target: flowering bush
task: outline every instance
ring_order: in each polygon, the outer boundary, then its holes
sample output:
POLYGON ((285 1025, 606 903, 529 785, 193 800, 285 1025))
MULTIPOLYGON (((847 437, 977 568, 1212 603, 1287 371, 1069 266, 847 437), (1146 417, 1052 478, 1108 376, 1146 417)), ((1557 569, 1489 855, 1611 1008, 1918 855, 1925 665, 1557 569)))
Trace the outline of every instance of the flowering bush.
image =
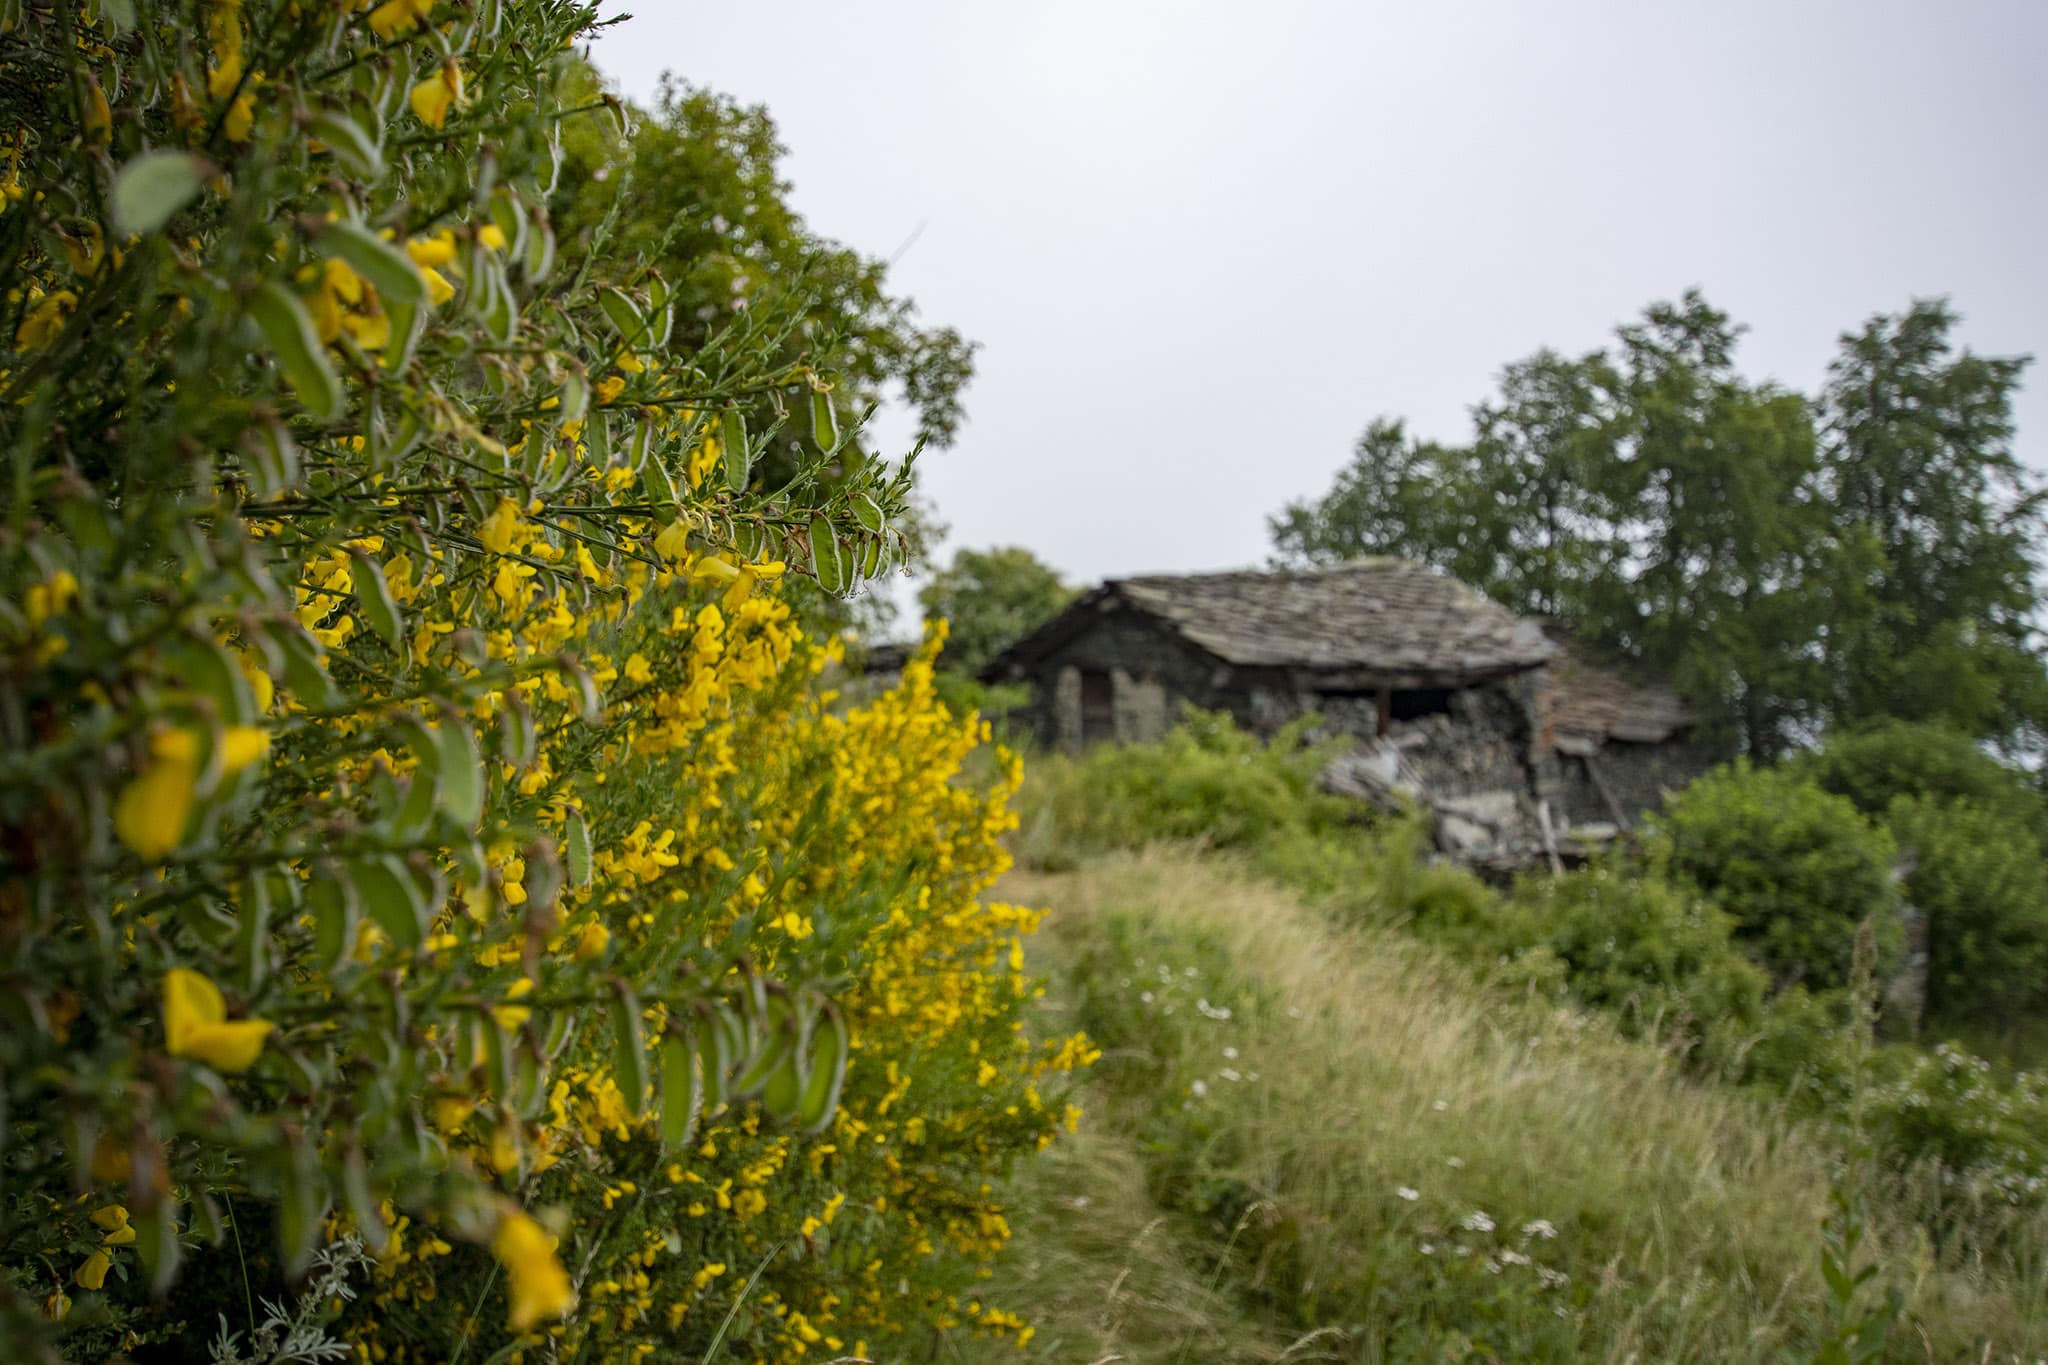
POLYGON ((1000 870, 1014 758, 984 787, 954 780, 983 731, 935 701, 928 652, 893 693, 843 713, 816 686, 835 649, 807 638, 781 589, 788 578, 841 594, 899 560, 910 472, 863 454, 823 372, 788 360, 787 318, 751 313, 688 354, 670 349, 663 280, 595 240, 561 250, 546 215, 559 128, 617 107, 561 108, 556 85, 593 13, 563 0, 223 0, 188 8, 104 0, 85 9, 0 6, 7 65, 0 413, 13 478, 0 545, 0 1003, 8 1181, 0 1222, 0 1335, 19 1357, 96 1358, 141 1340, 255 1330, 252 1279, 297 1277, 330 1239, 360 1238, 378 1269, 339 1327, 373 1360, 517 1352, 524 1341, 630 1360, 740 1342, 778 1359, 960 1318, 1001 1333, 1025 1328, 957 1292, 1006 1233, 994 1181, 1072 1117, 1043 1085, 1088 1057, 1085 1041, 1021 1042, 1023 911, 979 900, 1000 870), (761 487, 745 412, 763 400, 809 425, 812 455, 777 489, 761 487))

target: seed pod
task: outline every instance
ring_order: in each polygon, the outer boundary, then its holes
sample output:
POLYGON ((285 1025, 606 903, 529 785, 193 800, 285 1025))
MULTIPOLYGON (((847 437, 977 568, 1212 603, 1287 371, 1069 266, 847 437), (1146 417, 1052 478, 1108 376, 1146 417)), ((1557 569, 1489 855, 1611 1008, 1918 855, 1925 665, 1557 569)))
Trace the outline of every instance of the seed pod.
POLYGON ((823 590, 836 595, 844 595, 853 585, 852 566, 832 524, 824 518, 814 518, 810 524, 810 546, 813 572, 823 590))

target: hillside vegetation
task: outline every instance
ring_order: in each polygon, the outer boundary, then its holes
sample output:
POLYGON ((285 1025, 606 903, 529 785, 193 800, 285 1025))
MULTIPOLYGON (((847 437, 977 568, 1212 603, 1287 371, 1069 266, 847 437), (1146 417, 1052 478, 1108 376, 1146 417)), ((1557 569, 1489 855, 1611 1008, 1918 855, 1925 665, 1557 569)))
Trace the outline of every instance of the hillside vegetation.
MULTIPOLYGON (((1225 855, 1157 848, 1098 857, 1068 871, 1011 873, 1000 893, 1052 909, 1031 956, 1051 983, 1041 1027, 1049 1034, 1083 1027, 1104 1051, 1079 1097, 1088 1114, 1079 1138, 1025 1168, 1011 1197, 1016 1239, 986 1293, 1036 1324, 1028 1357, 1045 1361, 1564 1359, 1737 1361, 1815 1358, 1842 1322, 1819 1267, 1845 1153, 1829 1133, 1755 1094, 1687 1079, 1667 1050, 1622 1038, 1608 1018, 1473 980, 1468 967, 1397 929, 1336 920, 1225 855)), ((1878 1266, 1849 1316, 1865 1315, 1887 1286, 1905 1301, 1885 1359, 2033 1361, 2048 1347, 2048 1305, 2039 1271, 1997 1256, 1941 1257, 1926 1234, 1880 1204, 1857 1262, 1878 1266)), ((1016 1359, 1014 1349, 960 1342, 947 1359, 1016 1359)))

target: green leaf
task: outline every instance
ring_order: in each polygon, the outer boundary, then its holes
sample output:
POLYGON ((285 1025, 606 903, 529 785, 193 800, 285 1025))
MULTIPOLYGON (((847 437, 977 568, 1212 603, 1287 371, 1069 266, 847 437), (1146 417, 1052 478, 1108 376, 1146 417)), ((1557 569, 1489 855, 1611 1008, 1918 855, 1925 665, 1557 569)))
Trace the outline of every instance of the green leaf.
POLYGON ((183 635, 167 641, 164 647, 165 661, 172 676, 187 689, 212 701, 218 720, 225 725, 249 725, 257 719, 253 695, 241 670, 222 647, 206 639, 183 635))
POLYGON ((799 1049, 791 1047, 762 1085, 761 1102, 764 1109, 775 1118, 786 1121, 795 1117, 800 1103, 803 1085, 799 1067, 799 1049))
POLYGON ((493 196, 488 205, 487 212, 491 221, 504 236, 507 256, 521 255, 527 220, 517 200, 509 193, 502 191, 493 196))
POLYGON ((338 416, 343 409, 343 390, 304 306, 295 294, 274 281, 266 281, 249 294, 247 308, 309 414, 325 422, 338 416))
POLYGON ((304 1273, 321 1238, 322 1225, 329 1201, 325 1178, 311 1143, 302 1138, 293 1142, 278 1163, 280 1197, 276 1206, 277 1228, 286 1277, 296 1279, 304 1273))
POLYGON ((387 303, 414 308, 424 305, 428 299, 425 276, 404 251, 382 239, 363 225, 349 220, 340 220, 324 226, 318 237, 319 244, 331 255, 339 258, 377 289, 380 299, 387 303))
POLYGON ((512 1085, 512 1048, 505 1029, 494 1016, 486 1014, 479 1021, 485 1056, 484 1080, 488 1094, 502 1098, 508 1096, 512 1085))
POLYGON ((274 630, 271 635, 282 656, 284 680, 287 687, 301 704, 313 709, 328 709, 340 706, 341 696, 325 669, 318 644, 296 626, 284 626, 274 630))
POLYGON ((593 874, 593 853, 589 831, 582 812, 572 808, 565 823, 564 838, 565 857, 570 878, 573 884, 579 887, 590 885, 593 874))
POLYGON ((354 946, 358 907, 352 883, 333 875, 330 868, 326 875, 315 875, 306 887, 306 906, 314 918, 316 955, 321 967, 332 970, 354 946))
POLYGON ((429 909, 423 890, 410 871, 392 854, 382 854, 348 863, 345 873, 355 891, 358 901, 396 945, 409 952, 416 949, 423 940, 429 909))
POLYGON ((829 393, 814 390, 810 397, 812 431, 815 444, 827 454, 836 451, 840 437, 836 413, 829 393))
POLYGON ((692 1045, 698 1057, 704 1091, 703 1106, 708 1114, 726 1102, 728 1081, 734 1059, 730 1039, 735 1029, 728 1029, 720 1006, 712 1004, 701 1007, 687 1023, 692 1045))
POLYGON ((748 486, 752 462, 743 413, 738 408, 726 410, 722 416, 720 437, 727 488, 737 493, 744 493, 748 486))
POLYGON ((373 183, 383 177, 384 165, 377 139, 355 119, 343 113, 329 110, 315 114, 308 122, 308 131, 327 147, 338 163, 362 181, 373 183))
POLYGON ((838 1106, 850 1057, 850 1036, 843 1014, 834 1004, 826 1002, 815 1025, 802 1088, 795 1115, 807 1132, 818 1133, 828 1126, 838 1106))
POLYGON ((197 194, 212 167, 201 158, 179 151, 159 150, 142 153, 125 164, 116 175, 109 195, 114 230, 120 237, 156 232, 197 194))
POLYGON ((384 306, 392 333, 381 355, 381 365, 388 372, 398 372, 408 363, 424 330, 428 310, 424 305, 404 302, 385 301, 384 306))
POLYGON ((467 830, 472 830, 481 822, 484 806, 486 775, 471 732, 462 721, 450 717, 431 730, 438 801, 441 809, 467 830))
POLYGON ((662 1093, 661 1130, 663 1143, 672 1149, 681 1147, 690 1140, 702 1102, 702 1084, 697 1072, 695 1052, 686 1034, 671 1031, 664 1036, 661 1047, 662 1065, 661 1089, 662 1093))
POLYGON ((299 467, 296 447, 282 423, 272 420, 253 424, 244 435, 244 472, 251 495, 260 499, 269 499, 299 484, 299 467))
POLYGON ((345 1201, 356 1230, 371 1253, 381 1255, 388 1242, 389 1230, 381 1213, 380 1204, 371 1191, 365 1159, 360 1143, 351 1141, 345 1150, 342 1165, 342 1184, 345 1201))
POLYGON ((732 1092, 740 1097, 754 1093, 794 1054, 799 1040, 797 1019, 786 994, 778 990, 767 997, 766 1005, 751 1029, 753 1046, 752 1055, 733 1081, 732 1092))
POLYGON ((563 422, 573 422, 583 419, 588 409, 590 389, 586 375, 579 369, 572 369, 565 377, 562 387, 556 417, 563 422))
POLYGON ((600 307, 629 350, 636 346, 647 330, 647 324, 638 304, 620 290, 613 288, 606 288, 599 291, 598 300, 600 307))
POLYGON ((432 774, 417 768, 409 780, 404 796, 394 819, 393 830, 403 840, 415 840, 430 828, 436 805, 436 783, 432 774))
POLYGON ((540 283, 551 271, 555 260, 556 240, 551 228, 544 219, 532 220, 525 242, 525 276, 529 284, 540 283))
POLYGON ((360 609, 367 624, 395 652, 403 658, 405 639, 400 609, 380 568, 374 560, 358 552, 353 559, 352 576, 360 609))
POLYGON ((613 995, 608 1005, 613 1033, 613 1058, 614 1080, 626 1102, 629 1112, 637 1116, 643 1111, 650 1082, 648 1061, 637 998, 629 984, 621 980, 612 984, 613 995))
POLYGON ((165 1197, 154 1209, 138 1213, 132 1221, 137 1234, 136 1245, 152 1294, 160 1297, 168 1291, 175 1279, 182 1256, 177 1224, 178 1202, 165 1197))
POLYGON ((245 994, 254 994, 267 978, 270 964, 270 925, 279 904, 289 908, 289 902, 281 899, 285 892, 274 884, 270 873, 259 870, 253 872, 241 883, 237 897, 238 920, 235 938, 235 956, 239 986, 245 994))

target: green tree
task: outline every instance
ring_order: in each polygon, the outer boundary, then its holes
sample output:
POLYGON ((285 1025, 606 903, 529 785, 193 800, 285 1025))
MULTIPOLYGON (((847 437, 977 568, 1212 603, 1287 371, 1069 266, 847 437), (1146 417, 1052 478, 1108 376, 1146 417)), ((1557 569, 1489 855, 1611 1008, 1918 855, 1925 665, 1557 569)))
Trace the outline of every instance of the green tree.
POLYGON ((1329 492, 1319 498, 1292 502, 1267 520, 1277 557, 1283 563, 1327 565, 1366 555, 1398 555, 1414 558, 1471 581, 1484 582, 1484 558, 1466 554, 1458 529, 1471 500, 1469 451, 1411 439, 1401 419, 1385 417, 1375 419, 1357 441, 1351 461, 1338 472, 1329 492))
POLYGON ((999 547, 984 551, 962 549, 919 590, 919 601, 928 619, 943 618, 951 625, 944 661, 951 670, 974 676, 1003 648, 1055 616, 1076 594, 1053 569, 1022 547, 999 547))
POLYGON ((2043 485, 2014 455, 2012 401, 2029 360, 2025 357, 1984 357, 1956 347, 1951 335, 1958 317, 1945 300, 1916 300, 1902 314, 1874 316, 1860 331, 1844 335, 1821 397, 1825 494, 1839 516, 1864 529, 1881 557, 1881 571, 1868 587, 1870 611, 1853 628, 1828 633, 1833 714, 1850 721, 1888 715, 1942 720, 1976 736, 2037 740, 2048 711, 2048 681, 2031 633, 2040 600, 2032 548, 2043 529, 2043 485))
MULTIPOLYGON (((887 263, 821 236, 791 207, 780 163, 786 149, 766 108, 666 77, 652 110, 634 112, 630 134, 591 121, 564 133, 565 156, 552 206, 569 249, 609 234, 612 253, 649 259, 675 292, 675 343, 699 347, 748 313, 771 311, 785 320, 748 338, 751 347, 777 360, 829 351, 834 357, 832 406, 840 424, 859 418, 894 385, 916 416, 919 440, 942 447, 954 440, 964 417, 960 396, 971 376, 974 345, 952 328, 920 325, 913 302, 889 290, 887 263)), ((772 486, 789 476, 808 446, 816 450, 807 394, 793 388, 763 396, 751 418, 761 427, 787 416, 755 475, 772 486)))
POLYGON ((1593 475, 1606 481, 1607 531, 1625 550, 1605 557, 1589 590, 1580 631, 1665 673, 1688 695, 1710 702, 1737 731, 1748 754, 1768 757, 1782 750, 1799 722, 1811 718, 1819 679, 1809 646, 1823 605, 1813 588, 1811 568, 1830 559, 1824 510, 1814 496, 1816 452, 1810 411, 1802 398, 1769 385, 1751 386, 1735 371, 1733 357, 1741 329, 1694 291, 1675 304, 1652 305, 1640 323, 1620 329, 1624 434, 1611 462, 1593 475))
POLYGON ((1395 553, 1429 563, 1480 587, 1516 611, 1555 619, 1585 644, 1648 664, 1672 678, 1757 755, 1775 754, 1814 719, 1822 686, 1811 642, 1823 605, 1810 586, 1817 575, 1837 576, 1845 553, 1818 495, 1816 451, 1810 407, 1796 394, 1746 381, 1733 366, 1740 329, 1694 291, 1619 330, 1617 351, 1569 358, 1547 350, 1505 368, 1497 395, 1473 409, 1475 438, 1465 447, 1413 441, 1396 420, 1375 421, 1326 496, 1289 505, 1268 523, 1281 559, 1327 563, 1362 553, 1395 553))

